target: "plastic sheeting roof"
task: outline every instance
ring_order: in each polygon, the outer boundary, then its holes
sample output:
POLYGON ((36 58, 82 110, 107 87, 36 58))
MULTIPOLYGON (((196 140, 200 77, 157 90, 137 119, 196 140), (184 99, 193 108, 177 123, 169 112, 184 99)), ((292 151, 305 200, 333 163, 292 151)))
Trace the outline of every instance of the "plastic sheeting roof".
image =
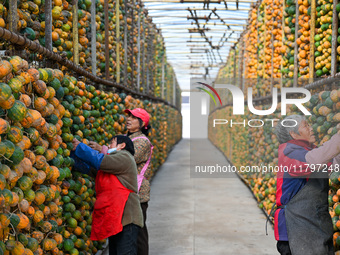
POLYGON ((225 64, 230 49, 239 38, 245 27, 248 17, 248 12, 253 0, 246 0, 220 1, 220 3, 210 3, 198 0, 189 0, 181 2, 176 0, 165 0, 161 1, 145 0, 143 2, 148 10, 149 14, 156 26, 160 29, 164 38, 168 62, 173 66, 177 79, 182 90, 190 90, 190 78, 195 77, 203 77, 208 70, 208 78, 215 78, 218 72, 219 68, 225 64), (198 24, 201 29, 207 29, 204 34, 198 33, 190 33, 188 29, 198 29, 198 24), (198 17, 197 22, 193 17, 198 17), (207 20, 202 18, 210 18, 207 20))

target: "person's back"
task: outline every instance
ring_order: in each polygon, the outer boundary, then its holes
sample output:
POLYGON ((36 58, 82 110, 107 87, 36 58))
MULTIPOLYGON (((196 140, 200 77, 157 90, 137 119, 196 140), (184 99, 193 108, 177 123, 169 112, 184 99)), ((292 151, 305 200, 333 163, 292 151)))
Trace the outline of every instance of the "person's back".
POLYGON ((327 142, 318 148, 314 144, 316 140, 313 130, 303 116, 297 115, 294 115, 284 118, 286 126, 278 123, 275 132, 280 143, 278 151, 278 163, 279 171, 277 174, 277 188, 276 197, 277 209, 274 216, 275 222, 274 227, 275 237, 277 241, 277 249, 281 255, 327 255, 334 254, 333 248, 332 235, 333 232, 331 219, 328 210, 328 168, 331 164, 331 160, 336 159, 340 152, 340 135, 335 135, 327 142), (316 166, 323 166, 321 169, 316 166), (308 233, 307 237, 304 233, 308 233))
POLYGON ((95 188, 97 198, 92 216, 92 223, 91 240, 99 240, 109 238, 109 255, 128 254, 135 255, 137 252, 137 238, 139 229, 143 227, 143 217, 138 195, 137 172, 137 167, 134 158, 134 148, 131 139, 125 136, 116 136, 111 142, 109 149, 106 154, 100 153, 92 149, 88 146, 74 139, 73 142, 75 152, 74 156, 93 168, 97 171, 95 188))
MULTIPOLYGON (((137 172, 139 173, 142 171, 151 155, 151 146, 150 142, 146 136, 141 132, 140 131, 129 135, 129 138, 133 141, 135 152, 134 158, 137 165, 137 172)), ((149 164, 144 174, 145 177, 142 182, 139 192, 140 199, 140 203, 144 203, 149 201, 150 199, 150 184, 149 179, 151 176, 151 167, 149 164)))
MULTIPOLYGON (((124 209, 124 213, 122 219, 122 225, 124 226, 133 223, 139 226, 143 226, 143 218, 139 200, 137 183, 137 167, 133 156, 129 152, 125 150, 117 151, 110 153, 104 157, 99 170, 98 173, 107 183, 107 185, 102 185, 98 188, 96 184, 96 193, 98 194, 97 188, 101 192, 105 192, 112 189, 112 185, 109 184, 113 182, 112 181, 113 175, 115 175, 121 184, 129 190, 134 191, 130 193, 124 209)), ((98 177, 97 174, 96 181, 98 177)))

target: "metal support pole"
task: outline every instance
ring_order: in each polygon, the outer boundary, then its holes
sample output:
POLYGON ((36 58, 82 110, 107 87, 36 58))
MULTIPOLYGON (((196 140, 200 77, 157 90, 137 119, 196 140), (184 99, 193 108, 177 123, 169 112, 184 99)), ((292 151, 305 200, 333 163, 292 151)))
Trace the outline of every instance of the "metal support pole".
MULTIPOLYGON (((146 67, 145 65, 146 71, 146 91, 145 91, 148 95, 149 93, 149 84, 150 80, 149 82, 150 76, 150 46, 151 48, 150 39, 150 33, 148 36, 147 42, 148 42, 147 44, 148 46, 146 54, 146 67)), ((144 60, 143 61, 144 63, 144 60)))
MULTIPOLYGON (((298 79, 298 45, 296 42, 294 46, 294 80, 293 87, 297 87, 298 79)), ((296 3, 296 7, 295 22, 295 43, 297 39, 298 38, 299 22, 299 7, 298 3, 296 3)))
POLYGON ((127 45, 128 39, 128 34, 127 29, 128 31, 127 16, 127 2, 125 2, 124 7, 125 11, 124 18, 124 86, 127 86, 127 69, 128 61, 127 63, 128 49, 127 45))
POLYGON ((333 0, 333 14, 332 33, 332 44, 331 63, 331 76, 333 76, 334 77, 337 72, 337 45, 338 27, 338 15, 336 9, 337 3, 338 5, 338 0, 333 0))
POLYGON ((143 43, 142 48, 142 87, 144 90, 145 84, 145 77, 146 79, 145 70, 145 34, 147 31, 147 29, 145 27, 145 18, 144 16, 142 22, 143 32, 142 36, 143 40, 142 38, 143 43))
MULTIPOLYGON (((45 46, 48 50, 52 52, 53 51, 52 42, 52 1, 50 0, 46 0, 45 3, 45 46)), ((52 67, 52 61, 48 59, 46 62, 47 66, 48 67, 52 67)))
POLYGON ((234 56, 233 71, 233 85, 237 86, 236 85, 236 48, 234 48, 234 56))
POLYGON ((171 82, 170 79, 167 83, 167 102, 170 103, 171 101, 171 88, 172 86, 170 82, 171 82))
POLYGON ((50 0, 45 0, 45 46, 48 50, 52 51, 52 1, 50 0))
POLYGON ((137 63, 137 83, 138 91, 140 88, 140 84, 141 72, 140 63, 141 51, 140 53, 141 47, 140 48, 141 40, 141 12, 139 8, 138 10, 138 35, 137 46, 138 50, 137 63))
POLYGON ((96 68, 97 70, 96 63, 96 3, 97 2, 93 1, 91 3, 91 60, 92 70, 92 74, 96 75, 96 68))
POLYGON ((150 65, 151 60, 152 42, 152 30, 150 26, 150 24, 148 24, 148 31, 147 46, 148 44, 146 55, 147 53, 146 59, 147 57, 146 64, 146 93, 149 94, 150 86, 150 78, 151 74, 150 65))
POLYGON ((164 96, 164 90, 165 74, 165 70, 164 61, 164 57, 165 57, 163 53, 162 60, 162 82, 161 93, 161 97, 162 99, 166 98, 164 96))
MULTIPOLYGON (((285 26, 285 16, 283 11, 282 18, 282 46, 284 46, 284 40, 285 34, 284 30, 285 26)), ((283 73, 281 73, 280 86, 282 89, 283 81, 283 73)), ((281 71, 283 68, 283 54, 281 57, 281 71)), ((285 1, 283 1, 283 9, 282 9, 284 12, 285 8, 285 1)))
POLYGON ((72 27, 73 35, 73 60, 74 64, 79 65, 79 48, 78 29, 78 0, 72 0, 73 16, 72 15, 73 21, 73 29, 72 27))
MULTIPOLYGON (((265 71, 266 69, 265 70, 266 58, 265 60, 266 52, 266 47, 267 31, 267 27, 266 22, 267 24, 266 7, 267 9, 266 3, 264 3, 264 22, 265 26, 264 33, 263 52, 263 56, 262 71, 263 79, 265 78, 265 71)), ((263 82, 265 81, 261 81, 263 82)))
MULTIPOLYGON (((148 93, 150 94, 150 91, 154 93, 155 90, 154 89, 155 84, 154 80, 155 70, 153 66, 151 64, 150 67, 150 85, 148 93)), ((154 29, 151 38, 151 57, 152 63, 156 63, 155 54, 155 44, 153 43, 155 36, 155 32, 154 29)))
POLYGON ((239 64, 238 62, 239 66, 239 83, 240 89, 241 87, 243 92, 242 82, 243 80, 242 76, 243 66, 244 59, 243 58, 244 51, 243 53, 244 47, 243 48, 244 43, 243 38, 240 39, 239 48, 239 64))
MULTIPOLYGON (((116 81, 119 85, 120 81, 120 22, 119 13, 120 5, 119 0, 116 0, 116 81)), ((109 0, 105 0, 107 1, 109 0)))
MULTIPOLYGON (((167 100, 168 88, 168 81, 169 83, 168 79, 165 79, 164 84, 164 100, 168 101, 167 100)), ((169 65, 165 64, 165 77, 168 78, 168 66, 169 65)))
MULTIPOLYGON (((245 82, 246 78, 245 74, 247 69, 246 66, 246 61, 243 61, 243 72, 242 77, 243 75, 242 82, 242 91, 245 92, 245 82)), ((246 46, 244 42, 243 49, 243 54, 242 58, 244 59, 245 53, 246 55, 245 51, 246 52, 245 50, 246 46)))
POLYGON ((314 41, 315 33, 315 29, 316 11, 316 0, 311 0, 311 12, 310 31, 310 50, 309 69, 309 82, 312 83, 314 79, 314 75, 315 49, 315 39, 314 41))
POLYGON ((274 56, 274 36, 272 32, 271 39, 271 46, 272 50, 271 65, 271 90, 270 90, 272 94, 274 82, 274 66, 273 68, 274 62, 273 60, 274 56))
POLYGON ((17 9, 17 1, 15 0, 10 0, 9 3, 9 14, 8 12, 9 18, 9 30, 16 33, 17 31, 17 24, 18 20, 17 9))
POLYGON ((173 73, 173 105, 177 106, 176 105, 176 77, 174 71, 173 73))
MULTIPOLYGON (((246 52, 244 49, 244 55, 243 53, 244 60, 242 61, 243 63, 243 72, 242 74, 245 80, 248 75, 248 69, 244 69, 246 63, 247 66, 250 59, 251 59, 250 56, 253 57, 250 53, 248 58, 245 57, 246 52)), ((246 41, 244 39, 247 33, 248 34, 250 33, 246 32, 245 33, 240 35, 240 37, 244 38, 243 39, 243 44, 245 49, 247 44, 246 41)), ((243 87, 243 84, 242 85, 243 87)))
POLYGON ((130 39, 131 43, 131 59, 130 63, 131 67, 131 87, 135 86, 134 85, 134 73, 135 69, 134 60, 134 49, 135 45, 134 43, 134 39, 135 33, 134 35, 135 23, 134 12, 135 4, 135 0, 132 0, 132 6, 130 7, 131 13, 131 17, 132 21, 131 26, 131 35, 130 39))
MULTIPOLYGON (((109 57, 110 59, 109 46, 109 23, 108 4, 108 0, 104 0, 104 4, 105 28, 105 78, 108 79, 109 79, 110 75, 110 71, 109 73, 110 68, 110 64, 109 57)), ((117 51, 116 54, 119 55, 119 51, 117 51)), ((119 17, 116 17, 116 19, 118 18, 119 20, 119 17)))
MULTIPOLYGON (((259 37, 260 39, 259 30, 259 21, 258 21, 260 13, 259 8, 257 8, 257 20, 256 18, 257 23, 256 21, 257 27, 257 45, 260 45, 260 42, 259 37)), ((260 63, 259 55, 260 51, 259 53, 259 49, 257 46, 256 51, 257 63, 256 78, 258 78, 259 70, 259 61, 260 63)))

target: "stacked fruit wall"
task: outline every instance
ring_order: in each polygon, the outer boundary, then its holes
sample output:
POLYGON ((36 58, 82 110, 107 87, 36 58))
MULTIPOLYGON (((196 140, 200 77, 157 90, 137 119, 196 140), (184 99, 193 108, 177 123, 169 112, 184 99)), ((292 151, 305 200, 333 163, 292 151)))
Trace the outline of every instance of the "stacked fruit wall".
POLYGON ((27 61, 16 55, 0 61, 0 116, 1 129, 0 154, 1 159, 0 170, 0 249, 3 254, 65 254, 93 254, 104 247, 105 241, 93 242, 89 239, 92 221, 91 214, 95 201, 94 179, 87 173, 80 173, 73 169, 74 161, 71 156, 73 137, 86 144, 90 141, 95 141, 100 144, 108 144, 114 135, 127 133, 124 110, 138 107, 145 108, 151 115, 151 130, 150 139, 154 146, 151 168, 153 174, 165 160, 173 145, 181 139, 181 116, 177 109, 167 105, 138 99, 124 93, 117 93, 96 89, 89 80, 77 78, 58 69, 30 67, 27 61))

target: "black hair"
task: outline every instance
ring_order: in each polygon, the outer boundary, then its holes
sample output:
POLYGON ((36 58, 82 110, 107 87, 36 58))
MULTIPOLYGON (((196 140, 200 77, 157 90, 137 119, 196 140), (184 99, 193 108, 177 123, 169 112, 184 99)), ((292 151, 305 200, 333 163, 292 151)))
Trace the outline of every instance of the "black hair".
POLYGON ((121 135, 117 135, 113 137, 114 138, 112 139, 117 138, 117 145, 120 144, 125 143, 126 145, 124 149, 130 152, 133 157, 135 153, 135 152, 133 143, 131 139, 127 136, 121 135))
POLYGON ((150 135, 149 134, 149 132, 151 128, 150 124, 147 124, 149 125, 145 127, 144 125, 143 127, 143 122, 141 118, 137 117, 136 117, 138 120, 140 125, 140 129, 142 133, 146 136, 150 135))

